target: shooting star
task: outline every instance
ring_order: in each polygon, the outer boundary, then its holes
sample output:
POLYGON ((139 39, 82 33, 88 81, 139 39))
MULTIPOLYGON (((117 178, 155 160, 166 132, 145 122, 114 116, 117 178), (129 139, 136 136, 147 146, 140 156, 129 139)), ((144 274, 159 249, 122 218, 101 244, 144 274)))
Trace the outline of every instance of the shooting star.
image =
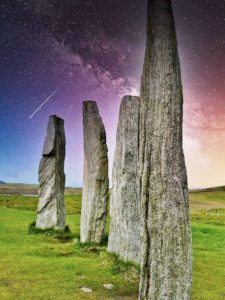
POLYGON ((29 117, 29 119, 32 119, 39 111, 55 94, 59 91, 66 82, 65 80, 64 82, 60 84, 60 86, 49 95, 42 103, 29 117))
MULTIPOLYGON (((65 81, 60 84, 58 88, 51 93, 42 103, 29 117, 30 120, 34 117, 45 104, 56 94, 69 79, 66 79, 65 81)), ((72 67, 72 69, 74 68, 75 64, 69 64, 65 69, 65 70, 72 67)), ((72 70, 69 74, 70 77, 73 76, 72 72, 72 70)))

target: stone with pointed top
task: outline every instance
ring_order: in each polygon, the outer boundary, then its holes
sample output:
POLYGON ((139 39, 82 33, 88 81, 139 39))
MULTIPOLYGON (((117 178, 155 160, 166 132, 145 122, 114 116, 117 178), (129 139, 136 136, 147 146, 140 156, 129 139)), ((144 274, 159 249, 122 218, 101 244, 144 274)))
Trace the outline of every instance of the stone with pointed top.
POLYGON ((192 256, 191 233, 189 215, 189 209, 187 177, 182 142, 183 101, 181 75, 172 5, 170 0, 149 0, 148 16, 147 46, 142 79, 140 119, 140 146, 139 150, 140 156, 141 198, 144 226, 141 275, 139 295, 139 300, 162 299, 191 300, 192 256))
POLYGON ((36 227, 42 229, 52 228, 57 229, 63 229, 65 226, 65 211, 64 198, 65 176, 64 171, 65 149, 65 144, 64 121, 60 118, 54 115, 49 117, 48 127, 43 149, 41 162, 39 168, 39 201, 37 215, 36 227))
POLYGON ((84 149, 84 174, 81 217, 80 234, 81 243, 90 242, 99 244, 103 237, 106 222, 109 186, 108 173, 108 151, 106 141, 106 135, 105 130, 96 102, 90 101, 85 101, 83 104, 84 149))
POLYGON ((108 251, 116 254, 126 261, 132 261, 140 264, 141 238, 141 212, 138 170, 139 170, 138 159, 139 127, 139 119, 140 97, 126 96, 122 100, 120 109, 116 141, 116 148, 114 156, 112 183, 112 188, 110 200, 110 210, 111 220, 108 247, 108 251))

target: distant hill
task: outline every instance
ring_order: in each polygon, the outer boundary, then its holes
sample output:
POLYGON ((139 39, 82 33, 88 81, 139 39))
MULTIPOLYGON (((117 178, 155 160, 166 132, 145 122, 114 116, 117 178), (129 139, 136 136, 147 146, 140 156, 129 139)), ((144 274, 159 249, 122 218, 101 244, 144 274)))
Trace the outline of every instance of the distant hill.
MULTIPOLYGON (((0 196, 1 194, 14 195, 38 195, 38 185, 36 184, 29 184, 13 183, 9 184, 7 183, 3 183, 1 184, 2 181, 0 181, 0 196)), ((82 189, 80 188, 76 188, 66 187, 65 192, 66 195, 82 194, 82 189)))
POLYGON ((195 189, 189 191, 193 192, 225 192, 225 186, 217 186, 219 187, 215 187, 200 189, 195 189))
POLYGON ((203 189, 203 191, 208 192, 212 192, 216 191, 220 192, 218 191, 224 192, 225 190, 225 186, 218 186, 220 187, 215 187, 203 189))
MULTIPOLYGON (((12 183, 10 184, 3 181, 0 181, 0 195, 2 194, 15 195, 38 195, 38 185, 36 184, 30 184, 12 183)), ((207 193, 208 192, 225 192, 225 186, 217 186, 219 187, 215 187, 200 189, 191 189, 189 190, 191 193, 195 193, 203 192, 207 193)), ((82 192, 82 188, 65 187, 65 194, 68 195, 81 194, 82 192)), ((111 193, 111 188, 110 191, 111 193)))

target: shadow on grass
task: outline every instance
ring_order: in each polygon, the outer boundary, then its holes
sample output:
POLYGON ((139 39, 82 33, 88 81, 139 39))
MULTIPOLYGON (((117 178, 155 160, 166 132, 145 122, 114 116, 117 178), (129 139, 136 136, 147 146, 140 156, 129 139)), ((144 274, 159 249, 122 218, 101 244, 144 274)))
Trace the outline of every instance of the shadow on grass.
POLYGON ((139 274, 140 270, 140 266, 137 264, 133 262, 129 261, 125 261, 121 259, 118 255, 114 254, 110 254, 111 258, 113 263, 110 272, 114 275, 121 273, 127 272, 128 270, 132 270, 135 272, 133 273, 139 274))
POLYGON ((43 234, 49 236, 51 236, 63 242, 71 241, 74 237, 69 227, 70 226, 67 226, 63 229, 53 229, 55 228, 42 229, 36 228, 36 222, 34 222, 30 224, 28 228, 28 233, 31 234, 43 234))

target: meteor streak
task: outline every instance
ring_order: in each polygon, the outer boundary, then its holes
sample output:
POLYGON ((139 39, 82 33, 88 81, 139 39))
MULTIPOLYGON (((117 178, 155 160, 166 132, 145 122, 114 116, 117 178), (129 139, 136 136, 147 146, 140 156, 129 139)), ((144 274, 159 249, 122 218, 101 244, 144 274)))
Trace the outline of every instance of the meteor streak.
POLYGON ((59 87, 49 95, 37 109, 29 116, 29 119, 32 119, 45 104, 59 91, 66 82, 65 80, 63 83, 61 83, 59 87))

